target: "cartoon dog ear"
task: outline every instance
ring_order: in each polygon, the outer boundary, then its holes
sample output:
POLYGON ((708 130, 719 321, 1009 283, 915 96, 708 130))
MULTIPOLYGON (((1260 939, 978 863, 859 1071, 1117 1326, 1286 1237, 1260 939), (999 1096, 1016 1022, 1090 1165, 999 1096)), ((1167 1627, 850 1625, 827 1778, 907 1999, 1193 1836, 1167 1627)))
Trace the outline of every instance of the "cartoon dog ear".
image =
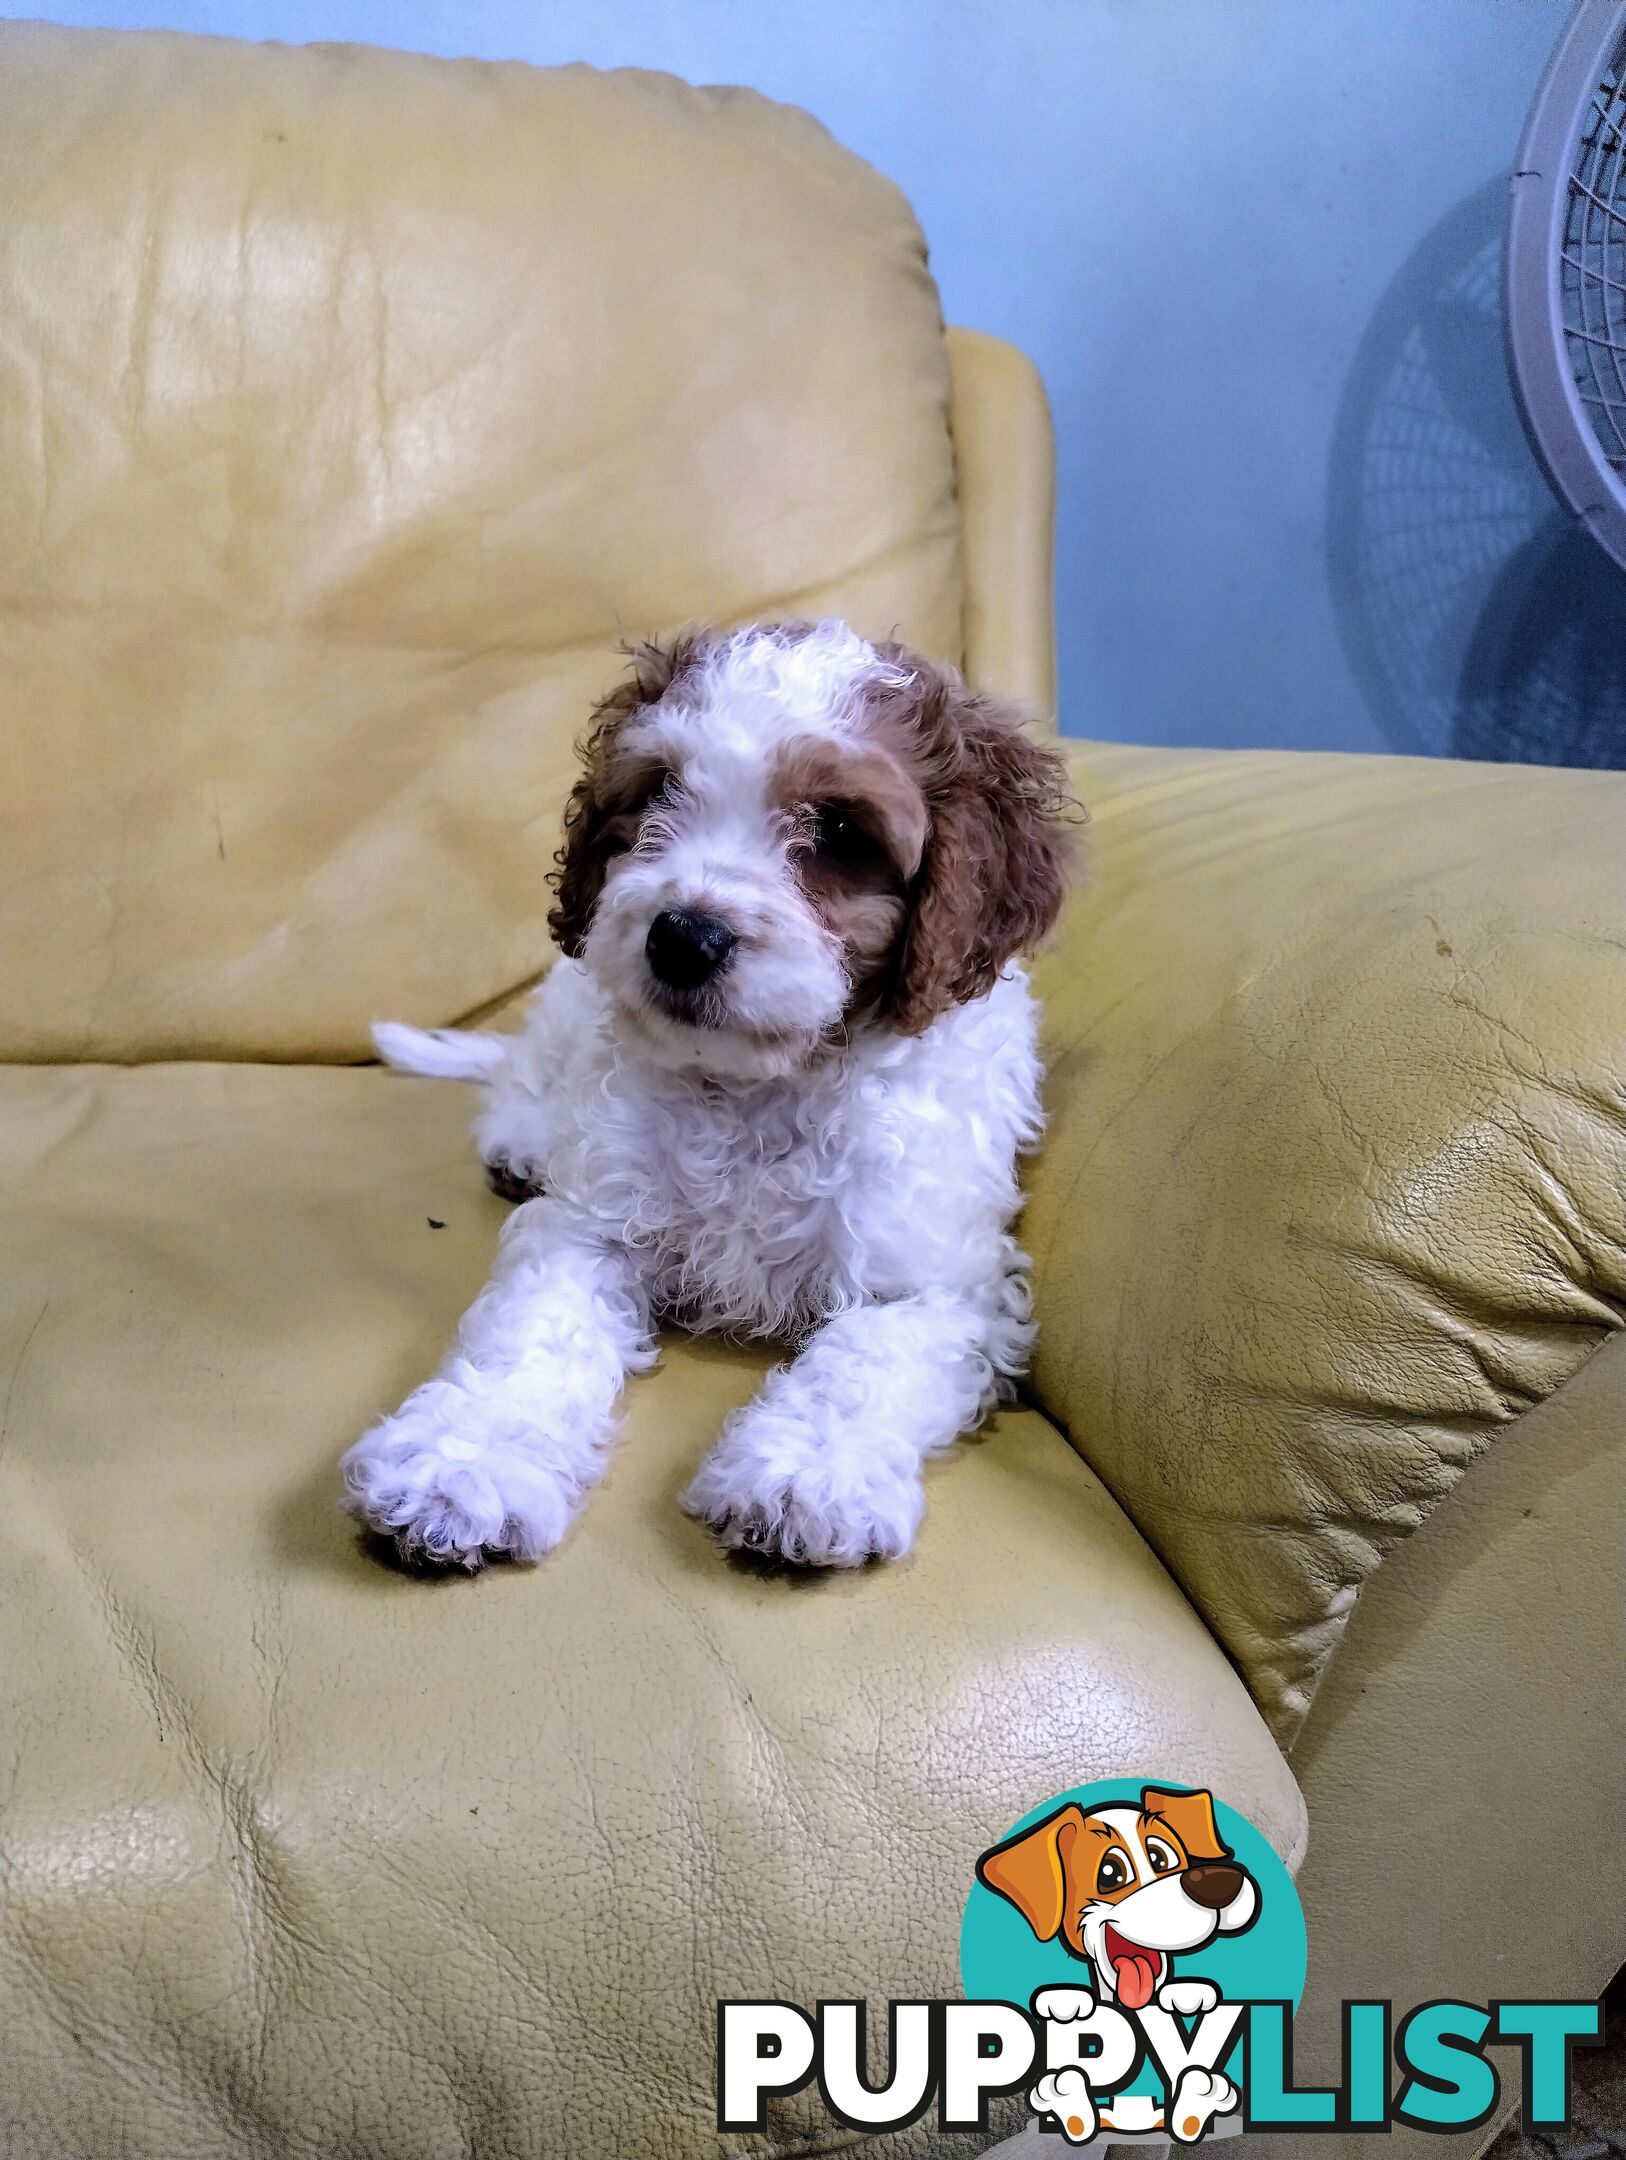
POLYGON ((1141 1792, 1142 1813, 1161 1817, 1174 1832, 1191 1862, 1214 1861, 1231 1858, 1231 1850, 1221 1839, 1211 1795, 1207 1790, 1184 1792, 1148 1787, 1141 1792))
POLYGON ((1072 1846, 1086 1819, 1076 1803, 1069 1803, 1043 1821, 983 1854, 976 1863, 977 1880, 1017 1907, 1040 1942, 1053 1940, 1062 1928, 1067 1906, 1067 1875, 1072 1846))

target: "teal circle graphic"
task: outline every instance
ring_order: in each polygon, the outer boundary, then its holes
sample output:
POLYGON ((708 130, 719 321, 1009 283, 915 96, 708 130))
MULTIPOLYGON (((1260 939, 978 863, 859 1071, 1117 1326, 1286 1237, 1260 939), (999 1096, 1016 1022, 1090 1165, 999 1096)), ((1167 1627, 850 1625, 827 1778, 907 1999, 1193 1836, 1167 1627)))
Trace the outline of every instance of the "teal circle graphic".
MULTIPOLYGON (((1257 1885, 1259 1909, 1250 1927, 1233 1935, 1218 1934, 1204 1947, 1173 1955, 1174 1977, 1208 1979, 1228 2002, 1284 2000, 1298 2008, 1307 1968, 1307 1938, 1302 1910, 1292 1878, 1271 1845, 1249 1821, 1214 1794, 1214 1812, 1223 1841, 1257 1885)), ((967 2000, 1004 2000, 1027 2010, 1034 1992, 1045 1987, 1091 1985, 1099 1998, 1092 1965, 1073 1956, 1059 1938, 1040 1943, 1020 1912, 1006 1899, 974 1879, 964 1912, 960 1951, 962 1983, 967 2000)), ((1025 1814, 989 1845, 1000 1845, 1074 1801, 1084 1812, 1110 1805, 1140 1806, 1144 1787, 1175 1793, 1192 1790, 1175 1782, 1145 1778, 1101 1781, 1063 1791, 1025 1814)), ((1166 2098, 1155 2065, 1148 2059, 1123 2091, 1166 2098)), ((1240 2043, 1222 2067, 1234 2078, 1240 2043)))

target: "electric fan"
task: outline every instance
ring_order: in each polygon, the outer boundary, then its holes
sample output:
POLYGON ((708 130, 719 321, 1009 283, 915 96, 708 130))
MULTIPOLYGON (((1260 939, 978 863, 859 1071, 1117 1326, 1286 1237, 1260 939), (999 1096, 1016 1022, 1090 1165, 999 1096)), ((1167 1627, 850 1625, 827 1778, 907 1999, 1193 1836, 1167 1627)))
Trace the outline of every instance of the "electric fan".
POLYGON ((1512 375, 1532 444, 1555 490, 1615 562, 1626 568, 1626 5, 1610 0, 1579 0, 1531 109, 1512 184, 1505 281, 1506 328, 1512 375))

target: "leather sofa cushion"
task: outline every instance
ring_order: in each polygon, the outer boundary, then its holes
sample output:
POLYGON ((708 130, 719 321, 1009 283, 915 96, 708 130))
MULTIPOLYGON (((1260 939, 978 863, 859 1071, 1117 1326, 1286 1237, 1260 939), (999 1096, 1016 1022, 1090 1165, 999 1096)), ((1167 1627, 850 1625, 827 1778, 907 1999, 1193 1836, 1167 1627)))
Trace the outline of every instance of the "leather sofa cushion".
MULTIPOLYGON (((339 1505, 336 1453, 426 1370, 485 1271, 502 1214, 471 1159, 466 1092, 364 1070, 194 1064, 0 1073, 0 1200, 14 1263, 0 1278, 0 1366, 11 1376, 1 1468, 0 1676, 7 1892, 0 1969, 5 2148, 37 2159, 290 2153, 440 2160, 447 2154, 721 2153, 710 2090, 717 1995, 867 1996, 957 1992, 957 1931, 975 1856, 1023 1811, 1075 1781, 1120 1773, 1213 1784, 1296 1860, 1304 1821, 1294 1781, 1222 1651, 1089 1469, 1037 1412, 1013 1411, 929 1473, 930 1510, 916 1554, 899 1567, 804 1583, 726 1565, 674 1497, 726 1412, 759 1382, 762 1351, 676 1340, 661 1372, 635 1384, 621 1449, 566 1545, 541 1567, 438 1582, 404 1579, 362 1551, 339 1505)), ((806 2098, 787 2105, 765 2150, 805 2150, 828 2122, 806 2098)))
POLYGON ((1078 788, 1094 811, 1094 881, 1036 974, 1045 1003, 1051 1130, 1034 1168, 1026 1226, 1041 1319, 1033 1386, 1211 1622, 1284 1740, 1295 1732, 1365 1580, 1505 1426, 1567 1379, 1626 1312, 1626 776, 1417 760, 1095 747, 1072 751, 1078 788))
POLYGON ((184 1055, 360 1057, 374 1012, 445 1022, 533 975, 546 954, 544 875, 588 706, 617 676, 616 639, 699 619, 832 612, 958 658, 961 594, 945 343, 921 235, 902 196, 799 111, 650 74, 438 61, 402 53, 0 24, 0 649, 8 759, 0 822, 0 936, 8 966, 0 1054, 34 1059, 184 1055))

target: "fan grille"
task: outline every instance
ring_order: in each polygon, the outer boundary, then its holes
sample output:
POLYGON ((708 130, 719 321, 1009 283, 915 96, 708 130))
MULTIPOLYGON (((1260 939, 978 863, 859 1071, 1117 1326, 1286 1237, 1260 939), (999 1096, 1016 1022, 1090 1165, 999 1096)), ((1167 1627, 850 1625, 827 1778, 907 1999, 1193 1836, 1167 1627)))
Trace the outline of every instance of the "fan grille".
POLYGON ((1577 391, 1607 462, 1626 478, 1626 31, 1615 42, 1602 78, 1593 90, 1570 178, 1559 273, 1562 322, 1577 391))

